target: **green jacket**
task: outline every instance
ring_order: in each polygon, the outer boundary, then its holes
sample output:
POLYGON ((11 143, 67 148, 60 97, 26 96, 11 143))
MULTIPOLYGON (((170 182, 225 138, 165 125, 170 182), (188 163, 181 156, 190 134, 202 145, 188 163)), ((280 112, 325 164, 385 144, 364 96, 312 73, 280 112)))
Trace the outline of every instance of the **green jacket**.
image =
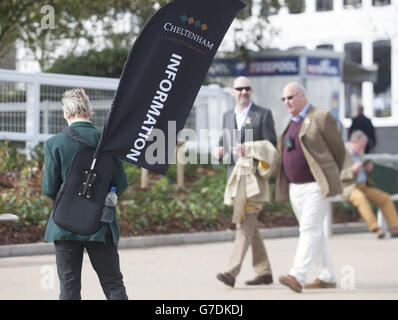
MULTIPOLYGON (((52 137, 46 141, 45 150, 45 165, 42 184, 42 190, 44 194, 54 200, 59 189, 63 181, 65 180, 74 155, 79 149, 83 147, 83 144, 69 137, 65 133, 61 132, 52 137)), ((67 240, 96 241, 105 242, 105 237, 107 226, 105 222, 96 234, 88 235, 83 235, 71 232, 64 229, 55 224, 51 213, 47 226, 45 234, 45 241, 52 242, 55 240, 67 240)), ((90 122, 74 122, 71 125, 80 135, 93 145, 97 145, 100 139, 101 131, 95 128, 90 122)), ((116 192, 119 197, 127 187, 127 179, 121 161, 115 158, 114 174, 113 175, 111 185, 116 187, 116 192)), ((114 245, 118 244, 120 233, 116 216, 111 224, 109 224, 112 234, 114 245)))

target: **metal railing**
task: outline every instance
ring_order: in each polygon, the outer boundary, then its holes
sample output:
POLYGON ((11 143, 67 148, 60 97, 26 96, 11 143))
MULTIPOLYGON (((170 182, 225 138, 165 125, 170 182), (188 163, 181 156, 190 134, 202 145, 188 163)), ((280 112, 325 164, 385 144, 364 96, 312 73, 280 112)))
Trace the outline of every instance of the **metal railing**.
MULTIPOLYGON (((116 90, 120 79, 97 77, 81 76, 41 73, 25 73, 0 69, 0 140, 17 141, 26 142, 26 147, 30 148, 46 140, 52 135, 62 130, 66 124, 63 115, 61 99, 63 93, 67 90, 78 87, 84 88, 89 97, 95 113, 91 119, 94 125, 99 128, 103 127, 116 90)), ((227 110, 230 105, 230 98, 223 88, 211 85, 201 88, 185 126, 193 130, 205 129, 221 129, 223 112, 227 110)))

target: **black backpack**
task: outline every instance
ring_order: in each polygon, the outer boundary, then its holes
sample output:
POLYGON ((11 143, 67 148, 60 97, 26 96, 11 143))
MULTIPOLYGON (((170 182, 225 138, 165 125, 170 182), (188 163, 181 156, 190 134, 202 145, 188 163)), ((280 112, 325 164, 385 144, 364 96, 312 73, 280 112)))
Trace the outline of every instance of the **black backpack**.
POLYGON ((53 218, 55 223, 62 228, 69 231, 85 235, 90 235, 96 233, 104 223, 100 221, 105 202, 105 198, 111 187, 111 180, 113 175, 114 159, 110 156, 104 153, 97 157, 95 162, 93 163, 96 147, 90 144, 71 127, 67 127, 62 131, 73 139, 81 142, 84 146, 77 151, 72 160, 66 179, 62 184, 54 202, 53 213, 53 218), (95 171, 92 169, 95 165, 95 171))

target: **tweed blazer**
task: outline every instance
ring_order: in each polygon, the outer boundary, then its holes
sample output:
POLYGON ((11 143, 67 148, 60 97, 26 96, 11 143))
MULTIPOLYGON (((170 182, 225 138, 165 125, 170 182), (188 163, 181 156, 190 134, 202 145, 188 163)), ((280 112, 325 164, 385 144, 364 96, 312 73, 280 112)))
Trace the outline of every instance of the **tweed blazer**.
MULTIPOLYGON (((316 108, 310 105, 299 133, 299 140, 305 157, 307 161, 312 174, 321 187, 322 191, 325 196, 332 196, 342 193, 342 184, 340 180, 340 173, 343 167, 345 155, 345 150, 344 143, 338 130, 337 123, 333 116, 328 110, 316 108)), ((278 141, 278 147, 281 157, 277 170, 275 193, 275 201, 289 201, 289 182, 283 170, 283 138, 290 124, 290 121, 278 141)))
POLYGON ((228 168, 227 179, 228 179, 234 167, 236 159, 234 159, 232 151, 234 146, 239 143, 243 144, 245 141, 245 129, 251 129, 253 134, 253 141, 263 140, 267 140, 276 146, 277 139, 274 122, 271 110, 259 106, 253 103, 248 113, 245 121, 240 131, 238 131, 236 122, 234 109, 231 109, 224 113, 222 128, 224 129, 219 141, 219 145, 224 147, 224 153, 223 162, 228 164, 228 168))

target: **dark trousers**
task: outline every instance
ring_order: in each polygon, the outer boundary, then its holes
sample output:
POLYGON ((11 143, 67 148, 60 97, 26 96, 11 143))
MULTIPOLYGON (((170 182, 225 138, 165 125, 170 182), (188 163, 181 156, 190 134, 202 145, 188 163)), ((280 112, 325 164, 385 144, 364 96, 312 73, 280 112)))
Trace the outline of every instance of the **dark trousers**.
POLYGON ((80 241, 58 240, 54 241, 55 248, 57 269, 60 282, 60 300, 81 300, 81 275, 84 247, 89 256, 92 265, 98 276, 105 295, 108 300, 128 300, 123 282, 123 277, 120 269, 118 252, 117 247, 113 243, 111 234, 109 232, 106 237, 106 243, 94 241, 80 241))

